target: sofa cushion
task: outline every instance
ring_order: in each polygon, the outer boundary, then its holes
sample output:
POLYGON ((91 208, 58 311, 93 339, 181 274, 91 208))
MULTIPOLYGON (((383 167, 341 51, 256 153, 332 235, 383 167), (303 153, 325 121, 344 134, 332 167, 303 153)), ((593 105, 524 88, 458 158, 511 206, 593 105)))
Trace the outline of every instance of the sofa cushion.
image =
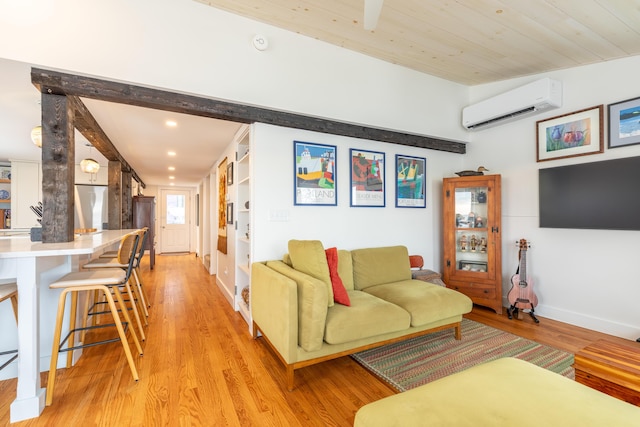
POLYGON ((409 328, 411 317, 408 312, 397 306, 361 291, 348 291, 351 303, 350 307, 337 304, 328 309, 324 341, 330 344, 338 344, 387 333, 399 331, 409 328))
POLYGON ((296 270, 312 276, 320 280, 326 284, 329 295, 328 306, 333 306, 334 300, 331 280, 327 261, 325 251, 322 244, 319 240, 290 240, 288 243, 288 249, 292 267, 296 270))
POLYGON ((411 314, 411 326, 418 327, 435 321, 470 312, 472 308, 472 300, 465 295, 457 291, 426 282, 415 280, 405 280, 397 282, 367 287, 365 292, 403 308, 411 314))
POLYGON ((353 279, 353 273, 352 260, 350 251, 344 250, 338 250, 338 272, 346 290, 354 290, 353 279))
POLYGON ((322 347, 327 313, 327 302, 328 296, 325 284, 319 280, 295 270, 284 263, 280 261, 268 261, 266 265, 277 272, 295 281, 297 285, 298 323, 298 345, 307 351, 314 351, 318 350, 322 347))
POLYGON ((381 247, 351 250, 353 266, 354 286, 355 290, 363 290, 371 286, 411 279, 411 272, 408 251, 405 246, 394 246, 390 247, 381 247))
POLYGON ((283 257, 282 261, 286 264, 292 267, 292 264, 290 256, 287 252, 286 254, 283 255, 283 257))
POLYGON ((333 247, 325 250, 327 261, 329 267, 330 275, 334 297, 334 302, 344 305, 350 306, 350 302, 348 294, 345 288, 338 271, 338 265, 339 267, 337 248, 333 247))

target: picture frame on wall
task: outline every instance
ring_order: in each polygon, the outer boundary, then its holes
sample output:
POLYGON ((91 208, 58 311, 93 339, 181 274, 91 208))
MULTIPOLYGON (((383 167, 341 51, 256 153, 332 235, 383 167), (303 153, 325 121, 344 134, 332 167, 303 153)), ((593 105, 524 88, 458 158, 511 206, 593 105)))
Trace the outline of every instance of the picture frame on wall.
POLYGON ((233 209, 233 203, 227 203, 226 216, 227 224, 233 224, 234 220, 233 209))
POLYGON ((401 155, 396 155, 396 207, 407 208, 426 208, 426 158, 401 155))
POLYGON ((308 142, 294 141, 294 205, 337 206, 337 198, 336 155, 337 150, 336 146, 308 142))
POLYGON ((603 112, 603 104, 552 118, 541 120, 536 122, 537 161, 539 162, 592 154, 604 153, 603 112))
POLYGON ((227 167, 227 185, 229 186, 233 185, 234 179, 234 173, 233 175, 234 169, 234 162, 230 162, 227 167))
POLYGON ((615 148, 632 145, 640 144, 640 97, 631 99, 608 105, 608 125, 609 131, 608 148, 615 148))
POLYGON ((355 149, 350 149, 350 207, 385 207, 385 154, 381 152, 355 149))

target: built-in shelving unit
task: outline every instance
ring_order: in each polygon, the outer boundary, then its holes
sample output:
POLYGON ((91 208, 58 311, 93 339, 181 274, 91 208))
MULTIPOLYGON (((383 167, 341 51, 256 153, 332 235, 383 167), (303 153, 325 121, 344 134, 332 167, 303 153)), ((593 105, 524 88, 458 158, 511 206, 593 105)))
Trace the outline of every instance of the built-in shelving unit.
POLYGON ((11 204, 11 169, 10 165, 0 165, 0 229, 7 229, 11 228, 10 220, 11 204))
POLYGON ((236 193, 236 208, 235 231, 236 241, 235 248, 236 252, 235 257, 236 270, 235 275, 235 307, 251 327, 252 323, 251 318, 250 302, 251 264, 253 248, 251 236, 251 198, 252 200, 250 130, 249 126, 244 126, 236 136, 237 145, 236 154, 235 180, 237 184, 236 193))

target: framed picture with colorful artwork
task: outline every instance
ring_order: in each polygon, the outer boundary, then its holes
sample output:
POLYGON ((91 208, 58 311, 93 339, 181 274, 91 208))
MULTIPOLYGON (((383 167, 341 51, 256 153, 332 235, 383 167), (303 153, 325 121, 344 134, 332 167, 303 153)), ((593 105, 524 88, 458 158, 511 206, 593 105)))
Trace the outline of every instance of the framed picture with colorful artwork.
POLYGON ((416 157, 400 155, 396 155, 396 207, 411 208, 426 208, 426 190, 425 186, 426 176, 426 159, 421 157, 416 157))
POLYGON ((536 130, 537 138, 537 162, 600 153, 604 152, 603 127, 603 105, 600 105, 568 114, 538 121, 536 130))
POLYGON ((308 142, 294 141, 294 205, 313 205, 320 206, 324 205, 333 206, 337 205, 336 168, 336 146, 308 142))
POLYGON ((640 96, 639 98, 631 99, 608 105, 609 135, 608 148, 616 148, 631 145, 640 144, 640 96))
POLYGON ((350 149, 350 206, 355 207, 385 207, 385 154, 381 152, 377 152, 365 150, 350 149))

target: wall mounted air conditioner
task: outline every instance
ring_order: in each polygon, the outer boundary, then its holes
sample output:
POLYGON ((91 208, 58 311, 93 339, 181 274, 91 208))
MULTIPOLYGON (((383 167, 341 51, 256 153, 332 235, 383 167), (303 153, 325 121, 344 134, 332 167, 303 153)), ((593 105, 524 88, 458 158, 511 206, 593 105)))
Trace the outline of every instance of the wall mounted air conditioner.
POLYGON ((462 124, 468 130, 478 130, 494 126, 535 114, 539 112, 562 106, 562 83, 548 78, 544 78, 477 103, 464 108, 462 112, 462 124))

